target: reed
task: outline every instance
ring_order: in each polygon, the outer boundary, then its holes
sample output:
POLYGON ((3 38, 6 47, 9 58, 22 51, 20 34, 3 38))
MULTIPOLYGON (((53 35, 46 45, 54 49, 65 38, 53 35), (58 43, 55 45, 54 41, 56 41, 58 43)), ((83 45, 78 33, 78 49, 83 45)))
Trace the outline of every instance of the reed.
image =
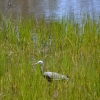
MULTIPOLYGON (((79 100, 77 99, 84 100, 99 100, 100 98, 100 84, 99 86, 100 80, 100 20, 98 20, 98 23, 92 19, 88 17, 81 25, 69 19, 65 20, 66 19, 62 19, 62 21, 48 22, 44 20, 44 18, 41 19, 37 21, 34 17, 33 18, 23 19, 18 20, 20 21, 16 21, 12 19, 8 19, 4 20, 2 25, 0 27, 0 99, 3 100, 59 100, 79 100), (69 80, 68 82, 64 81, 58 81, 52 82, 50 85, 41 75, 39 67, 32 66, 32 65, 39 60, 44 60, 45 64, 45 71, 53 71, 58 72, 65 75, 68 75, 70 79, 69 80)), ((2 22, 2 18, 0 18, 0 22, 2 22)))

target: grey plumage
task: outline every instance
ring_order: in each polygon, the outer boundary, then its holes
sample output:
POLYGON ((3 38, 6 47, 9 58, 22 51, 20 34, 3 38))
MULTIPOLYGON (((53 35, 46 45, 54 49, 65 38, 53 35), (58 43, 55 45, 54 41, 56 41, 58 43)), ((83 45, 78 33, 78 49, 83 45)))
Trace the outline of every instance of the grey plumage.
POLYGON ((55 72, 44 72, 44 65, 43 61, 39 61, 35 64, 41 64, 41 72, 48 81, 51 82, 53 80, 68 80, 69 79, 68 76, 67 76, 60 74, 59 74, 55 72))

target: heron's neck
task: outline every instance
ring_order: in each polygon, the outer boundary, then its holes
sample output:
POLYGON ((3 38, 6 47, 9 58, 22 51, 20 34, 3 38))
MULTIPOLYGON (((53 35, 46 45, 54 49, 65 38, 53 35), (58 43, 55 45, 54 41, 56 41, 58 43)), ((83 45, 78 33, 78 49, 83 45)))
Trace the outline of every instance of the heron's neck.
POLYGON ((44 64, 41 64, 41 73, 44 73, 44 64))

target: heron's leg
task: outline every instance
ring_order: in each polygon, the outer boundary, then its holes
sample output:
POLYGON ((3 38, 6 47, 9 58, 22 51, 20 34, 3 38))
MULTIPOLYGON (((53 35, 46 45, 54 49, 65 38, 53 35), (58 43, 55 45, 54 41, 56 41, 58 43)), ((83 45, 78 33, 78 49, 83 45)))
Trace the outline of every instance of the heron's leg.
POLYGON ((51 97, 51 91, 52 83, 48 82, 48 93, 51 97))

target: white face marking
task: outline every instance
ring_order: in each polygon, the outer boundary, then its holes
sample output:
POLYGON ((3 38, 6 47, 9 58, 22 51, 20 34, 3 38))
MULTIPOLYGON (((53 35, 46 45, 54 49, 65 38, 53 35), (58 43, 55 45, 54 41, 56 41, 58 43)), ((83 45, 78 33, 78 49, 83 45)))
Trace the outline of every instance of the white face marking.
POLYGON ((43 60, 42 62, 41 60, 36 63, 37 64, 43 64, 43 60))

